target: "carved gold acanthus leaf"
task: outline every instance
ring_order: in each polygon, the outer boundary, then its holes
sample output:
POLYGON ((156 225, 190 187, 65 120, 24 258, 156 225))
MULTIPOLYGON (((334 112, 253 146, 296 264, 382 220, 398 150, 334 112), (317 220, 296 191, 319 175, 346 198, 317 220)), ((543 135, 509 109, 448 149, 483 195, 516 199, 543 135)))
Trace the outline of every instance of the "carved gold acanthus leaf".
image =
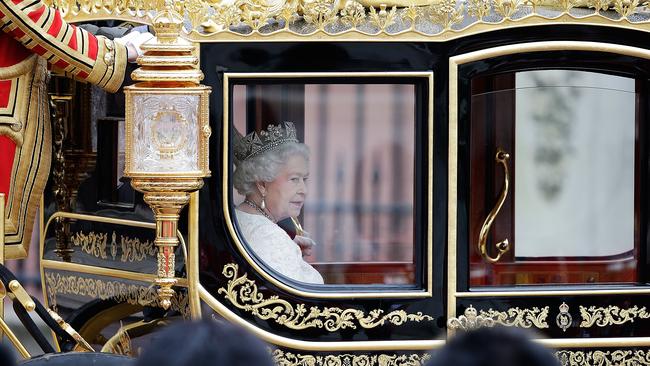
POLYGON ((380 309, 374 309, 367 313, 358 309, 343 309, 336 307, 319 307, 315 306, 309 307, 303 304, 293 304, 276 296, 271 296, 267 298, 259 292, 256 283, 248 278, 246 273, 239 275, 237 264, 232 263, 224 266, 222 273, 229 279, 227 286, 218 290, 233 306, 250 313, 262 320, 271 320, 290 329, 324 328, 329 331, 334 331, 350 328, 355 329, 359 327, 367 329, 389 324, 398 326, 408 322, 432 321, 433 317, 419 312, 412 314, 400 309, 386 313, 380 309))
MULTIPOLYGON (((49 305, 56 307, 58 295, 73 295, 104 300, 112 299, 118 302, 124 302, 134 305, 162 307, 155 288, 126 283, 121 281, 103 280, 104 279, 82 277, 74 275, 63 275, 59 273, 45 272, 45 278, 46 292, 48 295, 49 305)), ((184 318, 190 318, 189 299, 185 292, 176 292, 175 296, 171 299, 171 309, 180 312, 184 318)))
MULTIPOLYGON (((445 40, 488 30, 527 25, 556 24, 589 24, 606 25, 650 31, 650 19, 641 0, 451 0, 413 1, 406 4, 401 1, 383 2, 344 0, 232 0, 226 1, 196 0, 175 0, 174 9, 184 15, 183 32, 188 39, 201 42, 269 38, 288 40, 308 40, 307 36, 315 35, 314 39, 333 38, 349 40, 384 38, 445 40)), ((74 22, 105 19, 120 19, 152 24, 154 18, 164 7, 164 0, 105 0, 99 3, 93 0, 48 0, 62 11, 68 21, 74 22)))
POLYGON ((606 307, 600 307, 592 306, 588 307, 580 306, 580 312, 582 319, 580 326, 582 328, 588 328, 594 326, 603 327, 611 325, 620 325, 629 322, 634 322, 635 319, 646 319, 650 318, 650 314, 645 307, 634 306, 626 309, 611 305, 606 307))
POLYGON ((299 354, 276 349, 272 354, 275 363, 279 366, 340 366, 344 365, 351 366, 421 366, 430 358, 430 354, 389 354, 377 353, 368 355, 364 354, 345 354, 319 355, 299 354))
POLYGON ((576 351, 563 350, 554 352, 562 366, 577 366, 588 365, 611 366, 639 366, 650 365, 650 352, 643 350, 617 350, 603 351, 599 350, 587 351, 576 351))
POLYGON ((499 311, 491 309, 485 311, 481 310, 480 315, 490 318, 497 324, 505 326, 527 328, 535 327, 541 329, 550 327, 547 322, 547 318, 549 313, 549 307, 547 306, 542 308, 536 307, 529 309, 516 307, 503 311, 499 311))

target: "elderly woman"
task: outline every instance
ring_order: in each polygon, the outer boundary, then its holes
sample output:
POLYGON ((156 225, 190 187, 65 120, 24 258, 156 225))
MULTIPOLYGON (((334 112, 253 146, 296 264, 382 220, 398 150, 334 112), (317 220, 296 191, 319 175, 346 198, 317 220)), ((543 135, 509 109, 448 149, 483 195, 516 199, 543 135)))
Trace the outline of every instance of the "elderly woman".
POLYGON ((323 284, 323 278, 314 268, 303 259, 303 254, 308 255, 313 242, 307 234, 297 235, 293 239, 276 223, 281 220, 298 216, 305 201, 307 190, 306 183, 309 173, 309 152, 308 147, 298 141, 293 123, 285 122, 276 126, 270 124, 266 131, 254 132, 244 137, 237 137, 235 141, 235 151, 236 167, 233 178, 234 186, 241 195, 245 196, 245 200, 237 206, 236 213, 237 221, 244 238, 256 255, 268 265, 280 273, 297 281, 319 284, 323 284))

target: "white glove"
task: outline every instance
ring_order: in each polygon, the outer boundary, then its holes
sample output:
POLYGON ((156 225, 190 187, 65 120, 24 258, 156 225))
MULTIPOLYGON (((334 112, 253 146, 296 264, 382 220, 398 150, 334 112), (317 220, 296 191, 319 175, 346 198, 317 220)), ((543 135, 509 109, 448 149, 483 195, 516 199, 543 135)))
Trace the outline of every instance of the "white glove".
POLYGON ((123 45, 126 46, 128 53, 128 62, 135 62, 139 56, 140 56, 144 53, 140 48, 141 45, 154 37, 151 33, 146 32, 141 34, 138 30, 134 30, 129 33, 123 37, 114 39, 114 41, 123 45))

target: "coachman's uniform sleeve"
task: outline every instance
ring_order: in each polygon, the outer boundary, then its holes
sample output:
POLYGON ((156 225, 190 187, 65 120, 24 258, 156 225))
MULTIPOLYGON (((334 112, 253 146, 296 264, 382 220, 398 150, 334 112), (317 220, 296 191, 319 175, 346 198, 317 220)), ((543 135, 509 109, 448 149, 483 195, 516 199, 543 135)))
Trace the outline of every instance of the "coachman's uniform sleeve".
POLYGON ((95 36, 84 30, 63 21, 60 11, 49 7, 40 0, 0 0, 0 25, 3 31, 9 34, 31 51, 45 58, 53 67, 62 70, 78 79, 92 83, 110 92, 117 91, 123 82, 127 61, 127 51, 125 46, 101 36, 95 36))

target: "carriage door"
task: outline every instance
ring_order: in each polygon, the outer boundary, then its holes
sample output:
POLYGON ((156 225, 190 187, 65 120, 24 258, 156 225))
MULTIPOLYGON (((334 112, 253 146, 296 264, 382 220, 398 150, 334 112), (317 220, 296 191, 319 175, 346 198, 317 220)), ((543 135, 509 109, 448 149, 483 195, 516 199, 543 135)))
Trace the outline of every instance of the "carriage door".
POLYGON ((648 84, 647 61, 631 55, 627 51, 593 52, 590 44, 577 42, 571 52, 566 43, 547 43, 543 52, 533 43, 524 45, 515 52, 495 49, 487 59, 479 52, 452 58, 450 80, 458 80, 458 91, 451 94, 450 187, 457 187, 457 198, 450 200, 450 238, 450 328, 460 328, 466 325, 464 312, 469 308, 504 325, 535 329, 545 337, 547 344, 566 350, 558 352, 563 357, 595 357, 596 349, 615 346, 632 355, 629 345, 648 345, 650 330, 648 287, 647 224, 648 185, 647 164, 648 84))

